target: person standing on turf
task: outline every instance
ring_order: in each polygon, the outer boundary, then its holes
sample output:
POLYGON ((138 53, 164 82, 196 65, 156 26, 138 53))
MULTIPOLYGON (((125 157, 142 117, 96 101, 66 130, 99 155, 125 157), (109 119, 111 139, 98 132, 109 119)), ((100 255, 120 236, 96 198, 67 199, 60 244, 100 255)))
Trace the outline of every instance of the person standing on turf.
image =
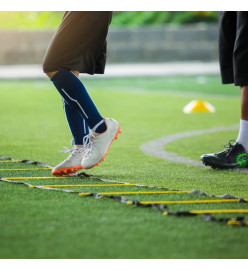
POLYGON ((241 88, 241 116, 239 134, 237 139, 234 144, 229 143, 224 151, 214 154, 206 154, 201 156, 201 159, 205 165, 210 166, 213 168, 233 168, 248 167, 248 67, 248 11, 226 11, 224 12, 220 12, 219 29, 219 59, 222 81, 223 84, 229 84, 233 83, 241 88))
POLYGON ((103 11, 89 12, 81 12, 65 12, 63 19, 52 40, 45 55, 43 62, 43 70, 50 79, 62 97, 64 109, 68 124, 74 140, 74 148, 66 150, 71 152, 68 158, 53 168, 52 174, 57 176, 62 175, 70 175, 81 169, 90 169, 99 164, 104 159, 111 144, 121 131, 118 122, 113 119, 107 118, 103 118, 94 104, 83 84, 78 78, 80 73, 97 74, 104 74, 106 59, 106 39, 109 27, 112 17, 112 12, 103 11), (88 133, 90 128, 91 134, 88 133))

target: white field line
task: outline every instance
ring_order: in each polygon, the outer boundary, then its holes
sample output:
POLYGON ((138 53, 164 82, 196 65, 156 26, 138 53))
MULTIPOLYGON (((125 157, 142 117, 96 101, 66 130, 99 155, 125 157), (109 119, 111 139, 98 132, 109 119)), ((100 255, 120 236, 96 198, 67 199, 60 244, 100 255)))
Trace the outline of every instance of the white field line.
MULTIPOLYGON (((224 131, 235 130, 239 128, 239 125, 233 125, 235 126, 223 127, 219 127, 202 130, 190 131, 186 132, 178 133, 157 139, 146 143, 142 145, 141 145, 140 149, 145 153, 151 156, 152 156, 172 162, 181 163, 183 164, 197 166, 202 167, 206 167, 206 166, 202 164, 202 162, 179 156, 177 154, 171 153, 165 150, 164 149, 165 146, 170 143, 184 138, 191 137, 208 133, 212 133, 224 131)), ((232 169, 232 171, 236 171, 246 173, 248 173, 248 169, 232 169)))

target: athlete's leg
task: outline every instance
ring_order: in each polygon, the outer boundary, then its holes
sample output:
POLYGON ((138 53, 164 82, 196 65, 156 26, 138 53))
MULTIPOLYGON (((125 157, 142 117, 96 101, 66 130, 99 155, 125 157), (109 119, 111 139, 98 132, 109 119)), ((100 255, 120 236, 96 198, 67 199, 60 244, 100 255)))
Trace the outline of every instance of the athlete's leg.
POLYGON ((89 169, 99 164, 104 159, 113 140, 117 138, 117 134, 120 133, 120 128, 118 123, 112 119, 102 118, 94 104, 80 80, 71 72, 65 70, 61 70, 54 75, 51 79, 59 92, 68 104, 78 110, 85 119, 89 126, 94 136, 89 138, 88 143, 88 148, 87 155, 84 156, 82 160, 82 168, 89 169))
POLYGON ((248 121, 248 86, 242 86, 241 89, 241 119, 247 121, 248 121))
MULTIPOLYGON (((88 147, 92 149, 92 145, 106 144, 108 148, 116 136, 119 131, 119 124, 115 121, 109 121, 101 116, 81 81, 77 77, 75 73, 70 70, 77 70, 81 73, 95 74, 96 73, 103 74, 106 60, 106 37, 112 14, 111 12, 67 12, 64 17, 63 20, 50 44, 43 61, 43 69, 55 86, 67 104, 79 112, 88 124, 94 136, 85 136, 88 147)), ((89 161, 93 153, 104 153, 94 147, 95 151, 90 151, 91 155, 87 156, 89 161)), ((101 160, 106 153, 100 155, 101 160)))
POLYGON ((101 116, 83 84, 77 77, 73 72, 63 69, 57 72, 48 73, 49 76, 53 75, 51 78, 51 80, 63 98, 68 104, 76 109, 82 116, 87 122, 90 128, 94 132, 92 133, 96 135, 105 131, 106 130, 106 126, 102 116, 101 116))
MULTIPOLYGON (((106 155, 111 144, 120 132, 120 128, 118 123, 112 119, 102 118, 94 104, 80 80, 71 72, 66 70, 61 70, 54 75, 51 79, 57 89, 68 105, 74 108, 74 110, 81 114, 81 118, 84 118, 88 124, 94 136, 89 137, 87 141, 87 151, 87 155, 82 156, 82 161, 81 166, 85 169, 89 169, 97 165, 102 161, 106 155)), ((60 171, 65 172, 64 163, 57 165, 52 174, 60 175, 60 171)), ((81 168, 78 164, 75 166, 73 166, 73 170, 71 170, 71 167, 67 167, 71 172, 81 168)), ((64 162, 71 166, 71 162, 64 162)), ((70 156, 70 160, 74 158, 74 156, 70 156)), ((75 129, 77 128, 75 125, 75 129)), ((82 152, 85 154, 86 152, 82 152)))
MULTIPOLYGON (((70 174, 82 168, 81 163, 82 159, 86 152, 86 149, 83 149, 83 138, 89 134, 89 131, 87 123, 78 110, 71 106, 63 99, 63 104, 64 110, 69 127, 72 135, 74 139, 74 145, 72 142, 73 149, 69 149, 69 147, 66 151, 62 151, 65 153, 69 151, 71 152, 68 158, 67 158, 59 164, 52 169, 52 174, 59 176, 61 175, 70 174)), ((79 75, 79 71, 72 71, 78 78, 79 75)), ((48 74, 53 77, 57 72, 52 73, 54 74, 48 74)))
POLYGON ((245 149, 245 150, 248 154, 248 86, 242 86, 241 89, 241 114, 240 127, 238 136, 237 141, 238 143, 242 144, 245 149))
MULTIPOLYGON (((83 138, 89 134, 89 130, 87 122, 85 120, 79 112, 75 107, 71 106, 63 99, 63 106, 67 121, 74 140, 75 145, 74 148, 78 148, 82 147, 83 143, 83 138)), ((47 77, 51 78, 58 72, 56 71, 54 72, 47 73, 47 77)), ((77 71, 72 71, 75 75, 75 76, 79 77, 79 72, 77 71)))
POLYGON ((82 116, 78 111, 78 110, 71 106, 63 99, 63 106, 66 117, 68 124, 69 127, 74 140, 74 144, 75 144, 74 148, 77 148, 75 149, 82 147, 83 143, 83 138, 89 134, 89 130, 88 125, 84 118, 82 116))
POLYGON ((248 154, 248 70, 247 66, 248 58, 248 12, 237 12, 237 31, 234 50, 233 56, 234 62, 234 80, 236 86, 240 86, 241 90, 241 112, 240 127, 239 134, 237 140, 238 143, 242 144, 248 154))
MULTIPOLYGON (((72 135, 74 139, 75 149, 82 147, 83 143, 83 138, 89 134, 89 130, 87 122, 85 120, 79 112, 75 107, 71 106, 63 99, 63 106, 67 121, 72 135)), ((58 72, 54 72, 46 75, 50 78, 56 74, 58 72)), ((79 76, 79 72, 77 71, 72 71, 78 78, 79 76)))
POLYGON ((211 166, 213 168, 224 168, 228 169, 231 168, 248 167, 248 97, 248 71, 247 67, 248 57, 248 12, 228 12, 222 12, 220 15, 220 23, 219 46, 220 62, 222 82, 225 84, 231 83, 235 83, 236 86, 241 86, 241 113, 240 128, 238 137, 234 144, 229 143, 224 151, 217 153, 201 155, 201 159, 205 165, 211 166))
MULTIPOLYGON (((46 74, 50 79, 59 71, 53 71, 55 72, 47 72, 46 74)), ((75 74, 75 75, 78 79, 79 75, 79 71, 75 71, 74 70, 70 71, 74 74, 75 74)))

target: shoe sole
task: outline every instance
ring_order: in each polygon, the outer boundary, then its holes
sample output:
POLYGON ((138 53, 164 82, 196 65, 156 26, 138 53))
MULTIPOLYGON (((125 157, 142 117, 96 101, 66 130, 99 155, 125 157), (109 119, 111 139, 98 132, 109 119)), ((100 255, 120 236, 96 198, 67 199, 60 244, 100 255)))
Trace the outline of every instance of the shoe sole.
POLYGON ((64 176, 68 175, 70 176, 75 173, 77 172, 77 171, 82 169, 82 166, 80 165, 78 166, 69 167, 65 168, 57 169, 53 171, 52 170, 52 175, 59 176, 64 176))
POLYGON ((81 167, 84 169, 90 169, 96 166, 99 166, 100 162, 104 161, 105 158, 108 153, 108 151, 110 147, 114 140, 118 139, 118 134, 122 133, 120 129, 120 126, 118 122, 118 130, 114 138, 111 142, 105 154, 101 159, 101 160, 94 165, 90 167, 86 168, 81 167))
POLYGON ((233 166, 226 166, 224 165, 222 166, 214 164, 204 161, 203 160, 203 164, 206 166, 209 166, 213 169, 223 169, 221 170, 226 169, 234 169, 238 167, 235 166, 231 167, 233 166))

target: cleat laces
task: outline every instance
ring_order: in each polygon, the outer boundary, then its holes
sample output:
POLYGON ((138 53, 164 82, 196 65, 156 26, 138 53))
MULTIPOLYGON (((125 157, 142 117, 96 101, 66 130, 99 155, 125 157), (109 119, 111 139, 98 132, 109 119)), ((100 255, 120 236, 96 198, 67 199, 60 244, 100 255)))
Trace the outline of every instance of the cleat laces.
POLYGON ((234 148, 235 146, 236 141, 234 140, 230 140, 227 145, 226 143, 224 146, 226 149, 219 154, 223 154, 227 156, 230 155, 230 154, 234 148))
POLYGON ((87 158, 91 155, 93 147, 93 144, 95 136, 92 134, 90 134, 86 136, 83 139, 83 141, 84 149, 87 150, 87 151, 84 157, 82 158, 85 159, 87 158))
MULTIPOLYGON (((66 149, 59 151, 62 153, 66 153, 71 152, 67 159, 65 160, 68 160, 78 153, 79 153, 83 152, 86 148, 85 146, 79 149, 74 149, 74 141, 72 138, 71 143, 72 148, 70 148, 63 146, 65 147, 62 147, 66 149)), ((89 136, 88 134, 86 137, 89 136)), ((83 144, 84 146, 84 141, 83 144)))
POLYGON ((59 151, 62 153, 64 153, 73 152, 74 148, 73 150, 74 146, 74 140, 71 140, 71 144, 72 148, 64 147, 66 146, 62 147, 66 149, 59 151))

